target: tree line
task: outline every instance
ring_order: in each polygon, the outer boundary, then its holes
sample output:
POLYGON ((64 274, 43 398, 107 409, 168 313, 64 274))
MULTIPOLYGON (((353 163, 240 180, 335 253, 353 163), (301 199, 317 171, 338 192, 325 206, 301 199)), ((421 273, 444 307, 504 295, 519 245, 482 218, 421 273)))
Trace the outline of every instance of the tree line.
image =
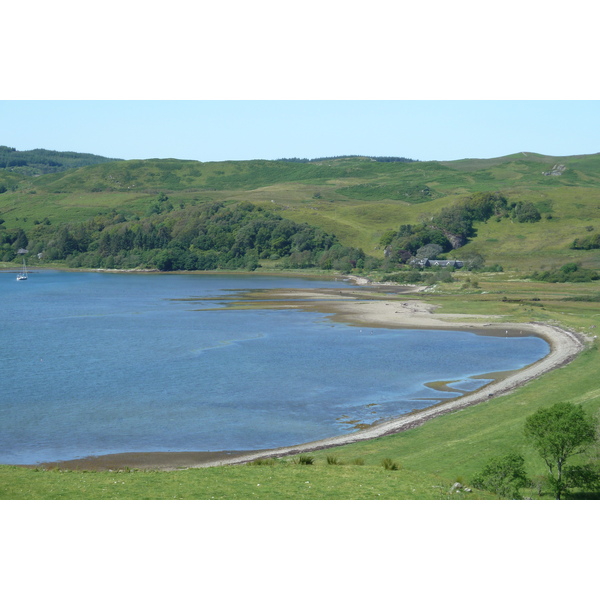
POLYGON ((52 151, 43 149, 20 151, 13 147, 0 145, 0 169, 14 170, 16 169, 28 175, 53 173, 73 168, 118 160, 85 153, 52 151))
MULTIPOLYGON (((334 269, 347 272, 354 268, 363 268, 370 260, 362 250, 343 246, 335 236, 309 224, 299 224, 247 202, 229 206, 219 202, 174 209, 128 220, 121 214, 115 212, 97 216, 82 223, 53 225, 48 222, 38 224, 26 235, 21 231, 4 232, 13 254, 21 246, 36 255, 41 252, 45 261, 65 261, 69 267, 102 268, 154 268, 162 271, 232 269, 255 270, 263 259, 277 260, 282 267, 334 269)), ((168 198, 162 195, 158 204, 168 204, 168 198)))
POLYGON ((338 156, 324 157, 310 159, 306 158, 281 158, 276 160, 283 162, 291 162, 302 163, 319 162, 328 160, 332 160, 352 158, 367 158, 376 162, 398 162, 405 163, 420 162, 417 160, 403 157, 383 156, 348 155, 342 155, 338 156))

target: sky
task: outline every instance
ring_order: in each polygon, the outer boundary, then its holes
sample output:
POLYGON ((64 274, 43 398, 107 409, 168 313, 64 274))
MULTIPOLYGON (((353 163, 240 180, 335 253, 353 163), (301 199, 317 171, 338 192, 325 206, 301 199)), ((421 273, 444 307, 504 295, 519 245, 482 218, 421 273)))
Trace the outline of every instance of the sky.
POLYGON ((500 7, 470 0, 402 4, 386 0, 371 6, 334 0, 306 0, 301 4, 261 0, 195 4, 173 0, 167 6, 132 0, 105 0, 100 8, 71 0, 57 0, 52 3, 14 3, 2 10, 9 27, 3 32, 4 48, 11 48, 0 75, 0 144, 23 150, 38 148, 89 153, 122 159, 171 158, 210 161, 317 157, 344 155, 399 156, 420 160, 449 160, 496 157, 523 151, 559 156, 600 152, 600 95, 596 76, 596 19, 588 18, 590 3, 572 0, 568 6, 517 0, 506 0, 500 7))
POLYGON ((456 160, 464 158, 491 158, 523 151, 558 156, 600 153, 600 100, 550 100, 272 100, 0 100, 0 144, 27 151, 36 148, 90 153, 113 158, 132 159, 169 158, 211 161, 292 158, 314 158, 344 155, 397 156, 420 160, 456 160))

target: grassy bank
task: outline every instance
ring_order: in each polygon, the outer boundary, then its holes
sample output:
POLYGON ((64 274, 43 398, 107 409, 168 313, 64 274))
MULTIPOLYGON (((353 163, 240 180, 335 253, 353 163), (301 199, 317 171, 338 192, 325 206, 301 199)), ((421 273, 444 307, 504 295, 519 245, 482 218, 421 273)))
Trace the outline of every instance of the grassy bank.
POLYGON ((71 471, 39 471, 9 466, 0 466, 0 499, 42 500, 49 499, 100 500, 336 500, 446 499, 491 499, 493 495, 482 492, 456 492, 452 490, 453 481, 426 473, 404 469, 388 470, 379 465, 355 465, 329 464, 324 458, 317 458, 312 465, 296 464, 290 460, 275 461, 271 464, 231 466, 175 471, 134 471, 124 470, 109 472, 71 471))

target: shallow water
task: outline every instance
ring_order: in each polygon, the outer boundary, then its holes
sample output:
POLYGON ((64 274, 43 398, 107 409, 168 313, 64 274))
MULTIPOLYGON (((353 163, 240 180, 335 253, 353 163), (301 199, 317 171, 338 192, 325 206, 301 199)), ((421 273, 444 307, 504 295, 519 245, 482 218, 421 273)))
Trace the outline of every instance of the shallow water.
POLYGON ((202 310, 228 307, 224 298, 245 289, 349 287, 349 283, 253 275, 73 273, 40 270, 24 282, 16 282, 14 273, 0 273, 0 305, 3 313, 0 328, 0 464, 28 464, 120 452, 249 450, 293 445, 349 432, 356 422, 366 424, 428 406, 457 394, 432 390, 423 384, 433 381, 455 381, 452 387, 470 392, 487 381, 470 378, 483 373, 517 369, 540 359, 550 351, 547 342, 536 337, 493 337, 464 332, 404 330, 360 327, 334 323, 323 314, 293 310, 202 310))

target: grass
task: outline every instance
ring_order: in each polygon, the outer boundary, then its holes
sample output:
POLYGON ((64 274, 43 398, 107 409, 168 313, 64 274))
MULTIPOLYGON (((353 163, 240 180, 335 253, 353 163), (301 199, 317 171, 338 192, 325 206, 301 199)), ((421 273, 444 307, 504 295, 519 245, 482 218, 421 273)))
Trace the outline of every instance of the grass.
POLYGON ((323 459, 317 459, 310 468, 292 461, 278 461, 273 464, 230 466, 167 472, 147 471, 82 472, 78 471, 40 471, 10 466, 0 466, 0 499, 39 500, 49 499, 102 500, 332 500, 456 499, 494 499, 495 495, 476 491, 460 494, 449 492, 454 482, 437 476, 421 472, 387 471, 378 466, 339 465, 332 467, 323 459))

